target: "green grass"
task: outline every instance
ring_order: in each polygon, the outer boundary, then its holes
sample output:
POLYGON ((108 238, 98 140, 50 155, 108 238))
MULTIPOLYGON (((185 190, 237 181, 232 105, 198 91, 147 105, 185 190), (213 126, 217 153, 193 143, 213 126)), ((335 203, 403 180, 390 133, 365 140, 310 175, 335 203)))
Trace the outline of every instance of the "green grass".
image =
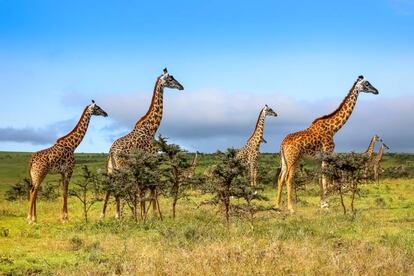
MULTIPOLYGON (((195 191, 189 199, 179 202, 176 220, 172 219, 168 199, 162 199, 161 205, 165 217, 163 221, 153 218, 146 223, 135 223, 128 218, 118 221, 113 218, 114 204, 109 205, 108 218, 102 223, 98 219, 102 204, 95 205, 90 212, 91 223, 84 224, 79 202, 74 198, 69 199, 69 223, 64 225, 59 222, 61 201, 38 201, 38 225, 26 225, 27 201, 8 202, 4 200, 3 193, 12 184, 27 176, 26 165, 29 153, 0 153, 0 272, 12 274, 50 273, 57 274, 168 274, 245 274, 322 274, 409 275, 414 273, 414 179, 384 179, 378 187, 369 184, 362 187, 361 197, 356 198, 357 216, 343 215, 338 198, 331 198, 332 207, 328 212, 320 211, 318 205, 317 187, 310 187, 311 191, 300 191, 295 215, 290 215, 285 212, 278 213, 271 211, 257 214, 253 222, 245 218, 232 217, 230 225, 226 227, 214 206, 197 206, 206 196, 195 191)), ((92 169, 104 168, 105 156, 98 154, 77 154, 77 178, 82 164, 88 164, 92 169)), ((197 172, 202 172, 205 167, 214 162, 214 156, 201 156, 197 172)), ((412 156, 406 160, 393 156, 387 156, 386 166, 395 166, 396 162, 411 162, 412 156)), ((272 206, 276 191, 269 186, 264 193, 271 201, 260 203, 266 206, 272 206)), ((260 160, 276 168, 278 161, 274 155, 264 155, 260 160)), ((124 214, 129 214, 126 207, 124 214)))

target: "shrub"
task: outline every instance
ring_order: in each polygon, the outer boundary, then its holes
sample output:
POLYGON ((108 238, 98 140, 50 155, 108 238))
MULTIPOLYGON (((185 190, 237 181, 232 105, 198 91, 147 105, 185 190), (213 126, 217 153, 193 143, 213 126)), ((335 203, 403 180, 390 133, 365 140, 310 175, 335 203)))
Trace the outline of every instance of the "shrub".
POLYGON ((227 223, 229 222, 230 211, 232 207, 237 211, 247 211, 252 214, 259 209, 251 205, 252 200, 257 199, 266 199, 258 193, 258 189, 249 186, 247 169, 242 161, 236 158, 236 150, 232 149, 228 149, 225 153, 220 154, 220 159, 218 164, 211 167, 210 169, 210 173, 204 186, 204 191, 214 194, 214 197, 211 203, 220 205, 223 214, 227 223), (245 206, 241 205, 232 205, 230 199, 233 197, 239 199, 241 198, 245 200, 247 204, 245 206))
POLYGON ((85 222, 88 222, 88 213, 91 207, 97 202, 103 199, 99 196, 101 191, 101 183, 99 182, 96 174, 90 171, 87 165, 83 165, 82 168, 82 176, 81 180, 75 182, 73 188, 70 189, 69 194, 79 199, 82 204, 82 208, 84 216, 85 222))
POLYGON ((338 193, 340 196, 341 204, 343 208, 344 214, 346 214, 346 209, 343 198, 344 193, 349 192, 351 193, 351 210, 355 214, 354 203, 355 194, 359 192, 359 188, 358 186, 364 178, 364 169, 368 158, 364 155, 351 152, 352 153, 332 154, 328 154, 322 155, 321 159, 326 162, 327 166, 322 168, 321 172, 328 176, 333 181, 328 191, 331 193, 338 193))
POLYGON ((28 199, 31 186, 30 180, 27 178, 25 178, 12 186, 11 185, 10 189, 5 192, 5 199, 9 201, 13 201, 17 200, 28 199))
MULTIPOLYGON (((9 190, 6 191, 4 196, 6 200, 10 201, 14 201, 19 200, 28 199, 31 187, 31 183, 29 178, 24 178, 24 179, 11 186, 9 190)), ((58 189, 59 183, 55 181, 51 181, 42 183, 39 190, 38 197, 44 200, 55 200, 59 196, 58 189)))
POLYGON ((163 163, 161 170, 164 186, 164 195, 168 196, 172 198, 172 208, 173 218, 176 218, 176 205, 179 199, 186 197, 187 195, 186 191, 191 187, 200 183, 199 178, 195 176, 194 172, 196 163, 196 155, 191 163, 188 157, 188 154, 177 145, 173 144, 168 144, 166 138, 160 135, 157 142, 159 149, 162 153, 163 163))

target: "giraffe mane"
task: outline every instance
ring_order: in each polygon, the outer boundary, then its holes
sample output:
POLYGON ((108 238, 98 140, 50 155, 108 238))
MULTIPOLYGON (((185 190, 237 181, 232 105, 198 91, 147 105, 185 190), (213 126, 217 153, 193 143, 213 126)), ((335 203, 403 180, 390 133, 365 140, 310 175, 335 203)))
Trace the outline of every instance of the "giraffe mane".
POLYGON ((314 124, 317 122, 317 121, 327 119, 333 116, 338 112, 341 110, 344 105, 346 101, 351 95, 355 87, 358 82, 358 81, 359 80, 355 81, 349 92, 342 101, 340 105, 331 113, 320 117, 316 119, 311 123, 314 124))
POLYGON ((257 119, 257 121, 253 132, 249 138, 248 140, 249 140, 254 136, 255 132, 256 128, 257 129, 260 119, 261 116, 263 111, 263 108, 262 108, 257 119))
POLYGON ((56 144, 57 143, 63 140, 72 134, 78 129, 79 125, 81 122, 81 118, 83 118, 83 117, 87 111, 89 107, 89 106, 90 105, 86 106, 78 122, 74 128, 68 133, 62 137, 61 137, 56 140, 56 144))
POLYGON ((136 124, 136 126, 145 121, 150 114, 151 112, 151 107, 153 106, 155 99, 155 91, 162 75, 157 78, 157 79, 154 86, 152 98, 150 105, 150 107, 144 116, 141 117, 136 124))

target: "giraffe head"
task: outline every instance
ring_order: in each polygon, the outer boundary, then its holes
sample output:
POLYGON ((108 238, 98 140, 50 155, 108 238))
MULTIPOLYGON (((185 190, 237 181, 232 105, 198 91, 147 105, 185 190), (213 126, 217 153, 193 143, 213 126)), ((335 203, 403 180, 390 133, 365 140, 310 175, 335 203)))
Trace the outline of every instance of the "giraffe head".
POLYGON ((173 76, 169 74, 167 68, 164 68, 163 73, 160 77, 161 86, 164 88, 165 87, 174 89, 183 90, 184 88, 173 76))
POLYGON ((89 110, 90 110, 92 115, 101 116, 107 117, 108 115, 102 108, 97 105, 96 104, 94 100, 92 100, 92 104, 89 105, 89 110))
MULTIPOLYGON (((385 149, 389 150, 389 148, 383 141, 382 144, 383 145, 385 149)), ((382 141, 382 140, 381 139, 381 141, 382 141)))
POLYGON ((261 143, 267 143, 267 142, 262 136, 260 142, 261 143))
POLYGON ((265 116, 271 116, 276 117, 277 115, 277 113, 273 111, 273 109, 269 107, 267 106, 269 105, 265 105, 264 109, 263 107, 263 111, 265 114, 265 116))
POLYGON ((375 95, 379 93, 377 89, 373 86, 372 86, 368 80, 366 80, 361 74, 356 81, 355 86, 355 90, 358 94, 359 92, 370 93, 375 94, 375 95))
POLYGON ((383 142, 382 141, 382 140, 376 133, 373 137, 373 142, 375 143, 379 141, 383 142))

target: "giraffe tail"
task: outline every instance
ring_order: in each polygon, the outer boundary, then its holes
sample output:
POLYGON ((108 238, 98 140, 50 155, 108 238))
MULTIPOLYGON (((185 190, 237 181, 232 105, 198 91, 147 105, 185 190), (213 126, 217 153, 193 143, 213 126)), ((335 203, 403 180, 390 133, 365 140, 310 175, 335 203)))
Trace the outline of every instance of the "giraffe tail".
POLYGON ((286 179, 287 175, 286 173, 283 173, 288 171, 287 164, 287 162, 282 146, 280 151, 281 159, 281 168, 279 176, 280 177, 278 178, 283 177, 283 182, 286 179))
POLYGON ((28 183, 29 192, 29 194, 33 187, 33 182, 31 172, 32 167, 33 163, 33 156, 32 156, 29 161, 28 169, 28 173, 29 177, 27 183, 28 181, 27 185, 28 183))
POLYGON ((115 163, 114 160, 112 152, 110 152, 108 158, 107 167, 107 171, 108 173, 112 173, 113 172, 115 163))

